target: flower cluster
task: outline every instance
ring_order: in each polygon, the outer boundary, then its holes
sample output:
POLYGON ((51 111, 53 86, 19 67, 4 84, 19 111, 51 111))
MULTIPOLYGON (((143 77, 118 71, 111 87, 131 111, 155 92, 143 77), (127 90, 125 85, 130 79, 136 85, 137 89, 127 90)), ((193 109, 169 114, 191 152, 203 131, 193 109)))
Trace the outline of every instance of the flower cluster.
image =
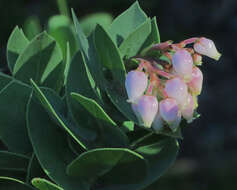
POLYGON ((136 58, 139 62, 138 68, 129 72, 128 73, 126 78, 125 85, 128 96, 128 102, 131 103, 132 108, 140 123, 144 126, 148 128, 152 126, 155 130, 161 130, 164 125, 168 125, 174 132, 178 127, 183 117, 188 122, 192 122, 194 111, 197 107, 197 96, 201 93, 203 80, 203 75, 201 71, 198 67, 202 64, 202 55, 210 57, 216 60, 220 58, 221 54, 217 50, 212 40, 202 37, 200 38, 191 38, 183 41, 177 44, 174 44, 170 41, 154 45, 151 50, 157 51, 162 55, 166 57, 170 61, 162 61, 158 59, 136 58), (192 44, 193 44, 193 48, 188 47, 186 46, 192 44))

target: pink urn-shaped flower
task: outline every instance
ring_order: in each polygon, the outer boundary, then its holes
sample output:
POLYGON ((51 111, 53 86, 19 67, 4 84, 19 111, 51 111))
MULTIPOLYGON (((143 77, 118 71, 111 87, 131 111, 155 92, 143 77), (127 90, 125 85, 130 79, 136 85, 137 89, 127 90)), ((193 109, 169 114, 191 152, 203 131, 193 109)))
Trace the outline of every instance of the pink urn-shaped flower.
POLYGON ((203 82, 203 75, 201 71, 198 67, 194 67, 192 71, 192 77, 191 81, 188 84, 188 86, 193 95, 199 95, 201 93, 203 82))
POLYGON ((149 128, 151 125, 158 111, 158 101, 156 97, 155 96, 145 95, 141 97, 140 97, 135 108, 136 114, 138 117, 139 115, 139 120, 141 121, 144 126, 149 128))
POLYGON ((167 122, 169 126, 172 130, 176 130, 177 126, 178 127, 181 120, 181 116, 178 105, 176 100, 171 98, 167 98, 163 100, 162 100, 159 105, 159 109, 161 117, 167 122))
POLYGON ((177 51, 176 52, 172 57, 172 63, 174 71, 177 75, 186 81, 189 81, 191 79, 193 63, 193 59, 191 55, 187 50, 183 49, 177 51))
POLYGON ((165 91, 168 97, 175 99, 180 106, 183 107, 181 106, 185 105, 187 96, 188 94, 187 86, 183 80, 177 77, 172 79, 171 79, 167 81, 165 87, 165 91))
POLYGON ((137 99, 141 97, 144 93, 147 87, 148 81, 146 74, 144 72, 138 71, 134 70, 136 71, 130 71, 127 75, 125 82, 125 85, 128 96, 128 102, 136 102, 137 99))
POLYGON ((181 111, 182 115, 187 121, 189 123, 191 122, 193 118, 193 114, 195 107, 194 101, 192 95, 190 94, 188 94, 187 101, 185 106, 181 111))
POLYGON ((199 39, 194 45, 194 50, 198 53, 204 55, 205 55, 216 60, 220 60, 219 59, 221 55, 217 50, 215 45, 213 41, 209 39, 203 37, 199 39))
POLYGON ((152 124, 152 128, 156 131, 159 131, 163 129, 164 123, 164 122, 159 112, 156 114, 156 115, 154 120, 152 124))

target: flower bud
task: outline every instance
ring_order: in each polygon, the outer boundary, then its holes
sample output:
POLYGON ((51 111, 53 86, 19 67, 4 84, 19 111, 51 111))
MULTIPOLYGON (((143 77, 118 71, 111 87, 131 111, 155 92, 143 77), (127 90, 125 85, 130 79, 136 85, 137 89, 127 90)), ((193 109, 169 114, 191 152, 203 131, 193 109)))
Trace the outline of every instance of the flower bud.
POLYGON ((163 126, 164 126, 164 122, 160 114, 161 113, 157 113, 154 120, 152 124, 152 128, 156 131, 158 131, 162 130, 163 126))
POLYGON ((183 107, 181 106, 185 105, 187 96, 188 95, 187 86, 182 79, 181 79, 177 77, 172 79, 171 79, 167 81, 165 87, 165 91, 168 97, 175 99, 179 105, 179 106, 183 107))
POLYGON ((162 100, 159 105, 160 114, 162 118, 166 121, 171 129, 174 130, 178 127, 181 120, 181 114, 180 114, 178 105, 176 100, 171 98, 167 98, 163 100, 162 100))
POLYGON ((198 65, 198 66, 202 65, 202 56, 200 55, 195 53, 194 55, 193 53, 193 59, 194 65, 198 65))
POLYGON ((219 59, 221 55, 217 50, 215 45, 213 41, 209 39, 203 37, 199 39, 194 45, 194 50, 198 53, 204 55, 205 55, 216 60, 220 60, 219 59))
POLYGON ((191 94, 188 94, 187 101, 185 106, 181 111, 182 115, 187 121, 189 123, 191 122, 193 118, 193 114, 195 107, 193 98, 191 94))
POLYGON ((201 93, 203 81, 203 75, 201 71, 198 67, 194 67, 192 71, 192 78, 190 82, 189 81, 188 86, 193 95, 199 95, 201 93))
POLYGON ((137 113, 138 117, 141 121, 145 127, 150 127, 158 111, 158 101, 156 97, 154 96, 145 95, 141 97, 140 97, 138 101, 137 105, 135 109, 137 113))
POLYGON ((147 77, 145 73, 140 71, 130 71, 127 75, 125 82, 125 85, 129 100, 128 98, 129 103, 130 102, 135 102, 138 98, 142 96, 145 91, 147 87, 148 81, 147 77))
POLYGON ((191 55, 187 50, 183 49, 176 51, 172 58, 172 62, 173 68, 175 72, 178 76, 182 78, 186 81, 189 81, 191 78, 193 64, 193 60, 191 55))

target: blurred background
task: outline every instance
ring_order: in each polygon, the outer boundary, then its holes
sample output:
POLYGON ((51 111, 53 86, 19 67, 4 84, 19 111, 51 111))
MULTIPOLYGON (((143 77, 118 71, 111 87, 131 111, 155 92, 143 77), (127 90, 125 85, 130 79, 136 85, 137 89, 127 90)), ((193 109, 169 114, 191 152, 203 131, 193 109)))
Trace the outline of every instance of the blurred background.
MULTIPOLYGON (((140 5, 150 17, 156 16, 161 36, 161 40, 164 41, 171 39, 177 42, 190 37, 199 36, 204 36, 212 39, 215 43, 222 56, 218 63, 205 57, 202 69, 204 74, 204 83, 203 92, 200 97, 198 111, 202 116, 186 128, 184 132, 184 139, 181 143, 181 150, 178 159, 173 167, 155 184, 147 188, 147 190, 159 189, 166 190, 184 190, 188 189, 195 190, 210 190, 237 189, 237 95, 237 34, 237 0, 191 0, 140 0, 140 5)), ((0 0, 0 69, 7 73, 6 60, 6 44, 9 36, 16 25, 22 27, 27 36, 32 38, 34 31, 28 30, 28 26, 33 23, 37 31, 47 27, 49 17, 59 14, 59 8, 56 0, 47 1, 39 0, 0 0)), ((79 18, 85 18, 88 14, 105 12, 115 17, 130 6, 135 1, 131 0, 119 0, 115 1, 103 0, 68 0, 68 6, 73 7, 76 13, 79 18)))

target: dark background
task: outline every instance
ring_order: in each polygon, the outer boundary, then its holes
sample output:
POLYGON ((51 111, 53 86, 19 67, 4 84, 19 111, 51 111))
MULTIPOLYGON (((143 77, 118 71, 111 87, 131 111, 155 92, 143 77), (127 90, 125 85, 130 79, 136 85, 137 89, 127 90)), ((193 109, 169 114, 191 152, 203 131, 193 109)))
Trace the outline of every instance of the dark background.
MULTIPOLYGON (((184 132, 184 139, 181 143, 181 151, 175 165, 159 181, 152 189, 170 190, 168 189, 183 190, 189 189, 194 190, 210 190, 237 189, 237 80, 237 42, 236 38, 237 30, 237 0, 140 0, 140 1, 141 6, 150 17, 157 16, 157 20, 161 36, 161 40, 165 41, 170 39, 178 42, 189 37, 198 36, 204 36, 212 39, 215 43, 222 56, 218 63, 205 57, 203 66, 204 82, 203 91, 200 97, 198 110, 201 115, 201 117, 186 128, 184 132)), ((15 25, 23 26, 26 19, 30 16, 35 15, 40 18, 41 25, 45 26, 49 17, 58 13, 58 8, 55 0, 0 0, 0 67, 5 68, 6 64, 6 58, 5 54, 6 44, 8 38, 15 25)), ((129 0, 68 0, 69 7, 73 7, 79 17, 92 13, 101 11, 110 13, 114 16, 116 16, 129 7, 135 1, 129 0)))

